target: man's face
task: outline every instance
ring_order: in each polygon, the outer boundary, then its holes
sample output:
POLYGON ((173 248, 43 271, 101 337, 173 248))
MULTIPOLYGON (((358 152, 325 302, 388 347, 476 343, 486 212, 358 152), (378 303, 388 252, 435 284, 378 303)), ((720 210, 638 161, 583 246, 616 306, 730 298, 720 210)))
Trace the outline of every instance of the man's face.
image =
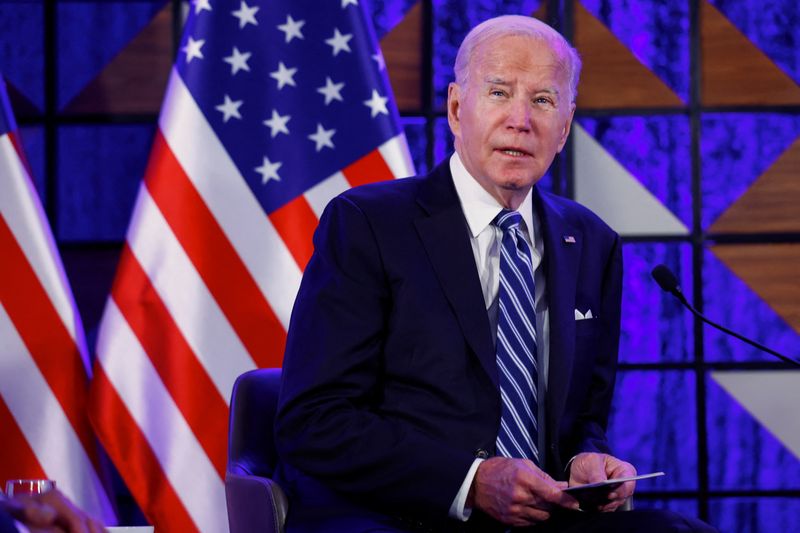
POLYGON ((448 120, 455 139, 455 147, 467 170, 485 189, 507 207, 516 208, 532 186, 543 176, 555 156, 565 145, 575 108, 570 96, 568 75, 559 57, 545 41, 517 35, 502 37, 482 43, 473 52, 466 81, 463 86, 451 82, 448 97, 448 120))

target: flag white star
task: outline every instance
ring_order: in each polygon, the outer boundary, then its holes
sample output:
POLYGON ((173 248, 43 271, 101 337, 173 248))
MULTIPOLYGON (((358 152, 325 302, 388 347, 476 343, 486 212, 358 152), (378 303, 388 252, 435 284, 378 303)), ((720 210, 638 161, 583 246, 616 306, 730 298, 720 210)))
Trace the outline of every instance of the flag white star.
POLYGON ((277 171, 282 166, 282 162, 278 162, 272 163, 265 155, 261 166, 255 168, 256 172, 262 175, 262 184, 266 184, 269 180, 281 181, 277 171))
POLYGON ((339 52, 343 50, 347 52, 351 52, 348 42, 353 38, 353 34, 341 34, 337 28, 335 28, 333 37, 325 40, 325 43, 331 46, 333 51, 333 55, 336 56, 339 52))
POLYGON ((371 56, 373 60, 377 63, 379 71, 381 71, 385 69, 385 60, 381 52, 379 51, 375 54, 371 56))
POLYGON ((261 9, 257 6, 252 7, 248 6, 246 2, 242 0, 239 9, 231 12, 233 16, 239 19, 239 23, 240 29, 244 28, 249 23, 257 27, 258 23, 254 14, 261 9))
POLYGON ((195 8, 195 14, 199 14, 201 11, 205 10, 212 11, 212 8, 210 4, 210 0, 193 0, 192 2, 195 8))
POLYGON ((371 117, 373 118, 380 114, 384 114, 388 115, 387 102, 389 98, 380 96, 377 90, 373 90, 371 98, 368 100, 364 101, 364 105, 370 108, 371 112, 371 117))
POLYGON ((292 116, 288 115, 282 116, 273 108, 271 118, 262 122, 263 124, 269 127, 271 131, 271 137, 274 138, 280 133, 284 133, 288 135, 289 131, 286 125, 292 116))
POLYGON ((186 53, 186 60, 189 64, 193 58, 203 59, 204 57, 201 50, 202 46, 205 44, 205 40, 201 39, 195 41, 192 37, 188 37, 188 41, 186 45, 181 50, 186 53))
POLYGON ((279 62, 278 70, 270 73, 270 77, 274 78, 278 84, 278 90, 282 89, 286 85, 290 85, 296 88, 296 84, 293 78, 298 69, 296 68, 288 68, 281 62, 279 62))
POLYGON ((224 97, 224 102, 214 108, 223 113, 223 121, 226 122, 232 117, 234 118, 241 119, 241 115, 239 112, 239 108, 243 104, 243 100, 232 101, 227 94, 224 97))
POLYGON ((319 122, 317 125, 317 131, 313 134, 309 135, 308 138, 316 143, 316 151, 319 152, 324 147, 334 148, 334 145, 331 140, 336 131, 335 129, 325 130, 319 122))
POLYGON ((295 21, 290 15, 287 15, 287 19, 286 23, 276 26, 279 30, 285 33, 285 42, 288 43, 294 38, 304 39, 301 29, 305 22, 304 20, 295 21))
POLYGON ((231 55, 223 58, 225 62, 230 64, 232 69, 231 74, 234 75, 240 70, 251 71, 247 63, 252 54, 251 52, 240 52, 237 47, 234 47, 231 55))
POLYGON ((328 77, 326 77, 326 86, 317 88, 317 91, 325 96, 325 105, 327 105, 334 100, 343 101, 343 99, 341 95, 341 91, 345 85, 344 82, 339 83, 335 83, 328 77))
POLYGON ((357 6, 358 4, 358 0, 342 0, 341 5, 342 9, 343 9, 348 5, 353 5, 357 6))

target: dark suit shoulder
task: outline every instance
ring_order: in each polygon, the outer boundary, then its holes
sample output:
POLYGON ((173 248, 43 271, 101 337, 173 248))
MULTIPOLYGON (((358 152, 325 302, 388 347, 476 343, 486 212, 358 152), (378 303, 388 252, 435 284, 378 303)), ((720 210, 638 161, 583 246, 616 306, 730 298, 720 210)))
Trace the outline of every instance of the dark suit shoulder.
POLYGON ((337 198, 354 204, 362 210, 369 211, 376 209, 395 209, 399 207, 405 208, 408 202, 413 201, 416 197, 420 187, 427 177, 421 176, 416 176, 367 184, 352 188, 340 194, 337 198))

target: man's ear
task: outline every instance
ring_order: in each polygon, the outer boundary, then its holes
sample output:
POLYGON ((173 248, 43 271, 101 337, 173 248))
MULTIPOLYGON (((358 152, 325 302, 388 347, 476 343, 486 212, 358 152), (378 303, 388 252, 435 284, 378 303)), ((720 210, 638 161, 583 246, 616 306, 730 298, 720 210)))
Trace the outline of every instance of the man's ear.
POLYGON ((571 126, 573 119, 576 106, 577 105, 573 102, 567 119, 562 130, 557 152, 560 153, 564 146, 571 130, 571 126))
POLYGON ((454 136, 458 137, 460 130, 460 120, 461 90, 458 84, 451 82, 448 87, 447 113, 449 126, 454 136))

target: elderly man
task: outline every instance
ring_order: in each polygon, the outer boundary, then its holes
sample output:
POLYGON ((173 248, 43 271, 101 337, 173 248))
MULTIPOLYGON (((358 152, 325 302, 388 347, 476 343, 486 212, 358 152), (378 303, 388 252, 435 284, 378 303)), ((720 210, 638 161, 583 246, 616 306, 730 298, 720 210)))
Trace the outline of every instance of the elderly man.
POLYGON ((633 531, 647 523, 649 532, 671 531, 673 521, 690 531, 688 522, 667 512, 595 512, 616 510, 635 489, 631 481, 616 488, 591 513, 578 510, 578 502, 563 488, 635 474, 633 466, 610 455, 605 432, 613 391, 618 343, 622 267, 619 237, 585 207, 534 188, 568 139, 581 60, 559 33, 530 17, 506 16, 484 22, 471 31, 460 47, 448 96, 448 120, 455 139, 455 154, 427 176, 355 188, 334 199, 323 214, 315 239, 315 253, 307 267, 294 310, 289 331, 276 433, 283 464, 280 481, 290 496, 288 531, 504 531, 510 526, 534 526, 537 531, 633 531))

